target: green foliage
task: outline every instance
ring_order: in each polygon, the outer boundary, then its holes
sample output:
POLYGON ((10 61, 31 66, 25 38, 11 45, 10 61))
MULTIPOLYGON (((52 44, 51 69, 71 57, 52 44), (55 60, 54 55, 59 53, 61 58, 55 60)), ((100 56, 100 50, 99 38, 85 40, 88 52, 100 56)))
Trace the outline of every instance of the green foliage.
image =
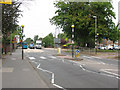
POLYGON ((54 38, 52 33, 50 33, 50 34, 43 38, 42 42, 43 42, 44 47, 54 47, 54 38))
POLYGON ((119 37, 119 28, 118 30, 119 23, 116 27, 115 24, 113 24, 113 26, 110 32, 109 33, 109 39, 114 42, 113 43, 115 43, 115 41, 117 41, 119 37))
POLYGON ((79 45, 85 46, 86 42, 87 43, 89 47, 93 46, 95 41, 95 18, 94 20, 93 16, 97 16, 97 33, 101 34, 98 37, 99 42, 100 42, 102 38, 106 36, 108 39, 109 37, 108 32, 112 29, 110 28, 113 24, 112 18, 115 18, 115 13, 111 10, 113 10, 113 7, 111 3, 109 2, 89 2, 91 3, 85 2, 71 2, 67 1, 69 2, 58 2, 54 3, 55 7, 59 10, 56 10, 56 16, 55 16, 52 18, 50 20, 51 23, 62 28, 65 33, 66 33, 69 38, 71 38, 72 34, 72 30, 71 25, 75 24, 74 25, 74 32, 75 38, 74 36, 74 41, 79 45))
POLYGON ((31 38, 28 38, 23 42, 27 42, 28 44, 29 46, 29 44, 34 42, 33 41, 31 38))
POLYGON ((10 31, 14 32, 16 27, 17 27, 16 23, 18 22, 18 19, 21 14, 20 15, 21 10, 19 8, 21 4, 22 3, 17 2, 13 2, 13 3, 9 5, 5 4, 2 4, 2 32, 4 40, 6 37, 7 39, 8 34, 10 31))
POLYGON ((34 38, 34 44, 36 43, 36 39, 37 41, 39 37, 38 35, 35 35, 34 38))
POLYGON ((60 33, 59 35, 58 33, 58 38, 62 39, 66 39, 67 37, 68 36, 64 33, 60 33))

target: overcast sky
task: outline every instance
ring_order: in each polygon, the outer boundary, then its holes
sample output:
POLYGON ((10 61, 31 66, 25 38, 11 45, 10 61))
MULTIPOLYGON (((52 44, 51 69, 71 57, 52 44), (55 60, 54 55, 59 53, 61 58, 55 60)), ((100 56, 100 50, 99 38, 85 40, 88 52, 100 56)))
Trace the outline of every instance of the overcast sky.
MULTIPOLYGON (((35 35, 39 35, 39 37, 44 37, 50 33, 52 32, 54 35, 55 31, 56 26, 55 25, 51 25, 50 21, 49 23, 49 18, 51 18, 56 14, 54 14, 56 10, 56 9, 53 4, 53 2, 56 0, 35 0, 31 2, 30 1, 27 7, 26 4, 23 5, 21 9, 24 10, 23 15, 24 16, 19 19, 19 25, 23 25, 22 24, 25 26, 24 31, 24 33, 26 37, 24 39, 28 38, 29 37, 33 39, 33 38, 35 35)), ((119 22, 116 20, 118 20, 118 12, 117 14, 118 10, 118 1, 120 1, 120 0, 113 0, 114 11, 116 13, 116 17, 117 19, 115 20, 114 21, 115 23, 119 22)))

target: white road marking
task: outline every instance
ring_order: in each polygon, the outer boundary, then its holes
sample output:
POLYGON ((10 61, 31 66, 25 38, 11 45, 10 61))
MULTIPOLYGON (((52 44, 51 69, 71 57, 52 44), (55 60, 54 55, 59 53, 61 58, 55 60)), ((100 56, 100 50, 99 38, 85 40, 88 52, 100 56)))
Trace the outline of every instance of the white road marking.
POLYGON ((83 57, 91 59, 89 58, 93 58, 92 57, 84 56, 83 57))
POLYGON ((81 69, 85 71, 85 69, 81 64, 80 67, 83 68, 81 69))
POLYGON ((67 90, 62 87, 56 84, 52 84, 55 86, 64 90, 67 90))
POLYGON ((43 59, 47 59, 45 57, 42 56, 39 58, 43 59))
POLYGON ((118 79, 120 79, 119 77, 115 77, 118 79))
POLYGON ((39 69, 45 72, 52 74, 51 83, 55 86, 57 87, 65 90, 64 88, 56 84, 55 84, 54 80, 55 82, 55 76, 53 72, 40 68, 40 63, 37 67, 37 69, 39 69))
POLYGON ((30 60, 36 59, 33 57, 29 57, 30 60))
MULTIPOLYGON (((116 76, 120 76, 120 75, 109 71, 105 71, 108 70, 114 70, 112 69, 101 69, 101 71, 111 74, 116 76)), ((114 71, 116 71, 115 69, 114 71)))
POLYGON ((120 78, 112 75, 101 73, 94 72, 89 70, 85 70, 88 72, 89 72, 102 75, 110 77, 114 77, 113 78, 115 77, 116 79, 120 79, 120 78))
POLYGON ((54 84, 54 73, 52 73, 52 78, 51 83, 54 84))
POLYGON ((62 59, 63 64, 64 63, 64 59, 62 59))
POLYGON ((57 58, 53 56, 49 56, 50 58, 55 59, 57 58))
POLYGON ((101 61, 100 63, 105 65, 107 63, 105 63, 101 61))
POLYGON ((38 64, 38 62, 32 61, 29 62, 35 62, 33 63, 38 64))
POLYGON ((90 57, 101 59, 100 57, 92 56, 90 57))

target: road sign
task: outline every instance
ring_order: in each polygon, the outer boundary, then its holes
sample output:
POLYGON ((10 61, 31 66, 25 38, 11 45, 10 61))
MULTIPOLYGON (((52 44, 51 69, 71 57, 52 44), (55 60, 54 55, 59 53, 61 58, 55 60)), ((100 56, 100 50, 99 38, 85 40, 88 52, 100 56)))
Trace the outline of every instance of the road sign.
POLYGON ((103 38, 106 39, 106 37, 103 38))
POLYGON ((5 4, 12 4, 12 0, 0 0, 0 3, 5 4))
POLYGON ((59 38, 54 38, 54 43, 61 43, 61 39, 59 38))
POLYGON ((76 50, 76 53, 79 53, 79 50, 76 50))
POLYGON ((79 50, 76 50, 75 53, 75 57, 79 57, 79 50))

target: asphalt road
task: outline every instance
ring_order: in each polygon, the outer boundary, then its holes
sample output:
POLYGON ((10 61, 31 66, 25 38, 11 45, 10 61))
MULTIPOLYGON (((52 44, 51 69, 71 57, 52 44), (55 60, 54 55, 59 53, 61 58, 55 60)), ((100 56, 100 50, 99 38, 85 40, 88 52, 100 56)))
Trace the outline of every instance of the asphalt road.
MULTIPOLYGON (((92 66, 92 68, 86 65, 87 66, 83 66, 83 63, 78 63, 74 61, 70 60, 67 60, 56 56, 54 55, 58 53, 57 52, 56 50, 44 49, 26 49, 25 51, 25 55, 37 70, 41 72, 41 71, 44 72, 43 74, 45 78, 49 80, 47 81, 51 83, 56 87, 61 88, 118 88, 118 83, 119 77, 112 75, 108 73, 102 73, 95 71, 94 72, 94 68, 98 68, 97 67, 97 65, 93 68, 92 66)), ((95 59, 96 63, 98 61, 99 63, 99 60, 95 58, 93 58, 93 62, 95 59)), ((112 61, 110 61, 110 64, 114 64, 117 65, 117 63, 112 63, 112 61)), ((100 63, 99 66, 102 64, 104 63, 100 63)), ((85 61, 85 57, 84 55, 84 59, 85 61)), ((106 62, 107 61, 103 62, 106 63, 106 62)), ((102 62, 104 61, 103 59, 102 62)))

